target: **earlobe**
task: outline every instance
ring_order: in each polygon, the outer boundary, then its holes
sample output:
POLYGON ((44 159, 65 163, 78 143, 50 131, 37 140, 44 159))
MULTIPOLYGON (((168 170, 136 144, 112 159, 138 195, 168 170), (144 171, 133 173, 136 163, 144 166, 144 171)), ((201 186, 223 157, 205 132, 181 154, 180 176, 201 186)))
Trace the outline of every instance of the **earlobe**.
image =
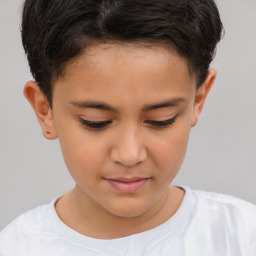
POLYGON ((56 131, 54 123, 53 114, 52 110, 49 105, 48 101, 43 93, 35 81, 28 81, 25 86, 23 91, 24 95, 27 99, 34 110, 35 113, 40 125, 42 129, 43 136, 48 139, 55 139, 58 137, 56 131))
POLYGON ((195 126, 197 124, 198 120, 198 118, 202 110, 206 99, 213 85, 216 78, 217 73, 215 69, 210 69, 208 72, 205 82, 201 85, 197 91, 195 98, 193 110, 193 114, 192 118, 191 127, 195 126))

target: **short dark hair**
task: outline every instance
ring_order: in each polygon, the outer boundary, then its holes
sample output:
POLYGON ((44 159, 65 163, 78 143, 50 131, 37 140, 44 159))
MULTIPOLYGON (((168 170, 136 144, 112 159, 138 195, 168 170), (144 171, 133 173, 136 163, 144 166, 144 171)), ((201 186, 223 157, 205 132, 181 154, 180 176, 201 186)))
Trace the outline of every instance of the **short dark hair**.
POLYGON ((218 9, 213 0, 99 0, 26 0, 23 8, 21 29, 23 46, 29 62, 31 72, 39 86, 51 105, 52 101, 52 93, 51 86, 54 80, 63 75, 66 64, 72 59, 82 54, 86 48, 95 42, 107 42, 111 41, 124 42, 137 42, 162 43, 170 47, 181 56, 188 60, 190 70, 196 75, 197 89, 203 83, 206 78, 209 66, 214 57, 216 46, 221 38, 223 28, 218 9))

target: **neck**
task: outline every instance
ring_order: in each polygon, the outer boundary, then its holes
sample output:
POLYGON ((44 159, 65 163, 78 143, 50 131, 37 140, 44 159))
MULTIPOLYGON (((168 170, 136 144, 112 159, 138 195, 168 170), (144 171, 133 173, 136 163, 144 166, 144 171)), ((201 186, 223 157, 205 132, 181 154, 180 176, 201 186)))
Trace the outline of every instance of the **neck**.
POLYGON ((146 211, 138 216, 128 217, 117 216, 109 212, 86 195, 76 186, 72 191, 62 197, 56 204, 56 210, 61 220, 68 226, 74 230, 86 236, 87 236, 99 239, 113 239, 127 236, 145 231, 156 227, 163 223, 175 214, 181 203, 184 195, 184 191, 176 187, 169 187, 153 205, 146 211))

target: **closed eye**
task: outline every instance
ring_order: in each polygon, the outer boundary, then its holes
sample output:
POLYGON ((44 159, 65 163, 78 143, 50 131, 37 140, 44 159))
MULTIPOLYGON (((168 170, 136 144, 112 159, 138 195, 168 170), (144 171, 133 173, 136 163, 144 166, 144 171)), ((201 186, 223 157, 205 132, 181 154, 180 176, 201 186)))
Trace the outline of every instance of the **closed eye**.
POLYGON ((112 121, 107 121, 97 122, 86 120, 80 118, 80 122, 82 125, 87 127, 90 128, 97 130, 97 129, 100 130, 106 128, 110 123, 111 125, 112 121))
POLYGON ((163 128, 171 126, 176 120, 178 116, 177 114, 176 116, 175 116, 172 118, 167 120, 159 121, 150 120, 146 120, 145 123, 147 123, 158 128, 163 128))
MULTIPOLYGON (((103 121, 99 122, 91 121, 80 118, 80 122, 82 125, 94 130, 103 130, 109 126, 112 122, 111 120, 107 121, 103 121)), ((163 128, 171 126, 176 120, 178 116, 179 115, 177 115, 172 118, 167 120, 159 121, 151 120, 147 120, 144 122, 155 128, 163 128)))

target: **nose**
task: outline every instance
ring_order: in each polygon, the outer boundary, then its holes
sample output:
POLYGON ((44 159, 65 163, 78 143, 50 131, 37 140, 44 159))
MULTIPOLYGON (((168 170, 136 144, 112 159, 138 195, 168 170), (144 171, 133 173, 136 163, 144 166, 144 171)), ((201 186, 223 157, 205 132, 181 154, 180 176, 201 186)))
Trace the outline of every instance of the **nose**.
POLYGON ((119 163, 127 167, 132 167, 139 164, 147 159, 147 152, 145 146, 142 141, 141 137, 136 130, 132 129, 125 129, 127 130, 122 132, 121 131, 120 136, 116 136, 114 145, 111 151, 111 159, 115 162, 119 163))

